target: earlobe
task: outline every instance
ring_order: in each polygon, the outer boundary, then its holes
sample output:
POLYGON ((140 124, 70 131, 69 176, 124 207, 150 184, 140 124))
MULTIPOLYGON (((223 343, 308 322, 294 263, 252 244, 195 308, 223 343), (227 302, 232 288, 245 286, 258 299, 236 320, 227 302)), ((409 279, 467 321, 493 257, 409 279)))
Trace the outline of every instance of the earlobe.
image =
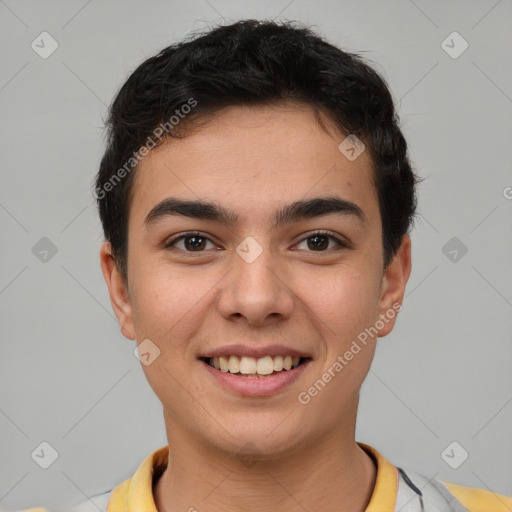
POLYGON ((383 337, 390 333, 394 326, 398 313, 401 309, 406 285, 409 278, 412 266, 411 257, 411 243, 410 236, 406 234, 403 238, 400 246, 386 270, 382 282, 381 297, 379 307, 380 316, 382 328, 379 328, 379 337, 383 337))
POLYGON ((104 242, 100 250, 100 262, 104 278, 107 285, 112 306, 115 314, 119 322, 122 334, 127 338, 132 340, 136 339, 133 322, 132 307, 129 297, 127 287, 118 269, 112 253, 112 248, 110 242, 104 242))

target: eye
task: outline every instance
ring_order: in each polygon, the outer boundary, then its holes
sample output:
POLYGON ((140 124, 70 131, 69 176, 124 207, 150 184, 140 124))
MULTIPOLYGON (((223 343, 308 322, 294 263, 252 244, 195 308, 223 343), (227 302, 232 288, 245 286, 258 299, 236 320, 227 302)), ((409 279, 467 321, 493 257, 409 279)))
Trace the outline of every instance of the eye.
POLYGON ((183 251, 188 252, 205 252, 203 251, 206 247, 209 242, 214 248, 216 247, 211 240, 199 232, 189 232, 178 236, 165 242, 164 248, 176 248, 183 251))
MULTIPOLYGON (((189 253, 196 252, 205 252, 205 250, 215 248, 219 249, 210 239, 200 232, 187 232, 170 239, 165 242, 164 249, 175 249, 189 253), (212 247, 207 247, 209 243, 212 247)), ((305 249, 314 252, 329 252, 332 250, 350 248, 349 244, 340 240, 335 234, 329 231, 316 231, 305 238, 295 247, 298 249, 305 249), (301 244, 306 244, 306 247, 300 247, 301 244)))
POLYGON ((296 247, 299 249, 304 249, 304 247, 300 248, 300 244, 306 243, 306 247, 314 252, 329 252, 329 250, 334 248, 331 246, 330 248, 330 242, 334 242, 334 247, 340 249, 349 248, 349 244, 342 241, 336 236, 332 233, 328 231, 318 231, 310 235, 302 240, 296 247))

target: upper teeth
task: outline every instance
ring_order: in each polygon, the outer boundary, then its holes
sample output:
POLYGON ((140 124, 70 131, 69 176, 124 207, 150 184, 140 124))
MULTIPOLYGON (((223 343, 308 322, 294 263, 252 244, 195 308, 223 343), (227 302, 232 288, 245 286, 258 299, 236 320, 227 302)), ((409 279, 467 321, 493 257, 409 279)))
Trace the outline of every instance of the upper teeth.
POLYGON ((239 373, 246 375, 254 374, 263 375, 269 375, 276 371, 289 370, 296 367, 299 363, 301 357, 284 356, 266 356, 258 359, 251 357, 244 356, 240 357, 234 355, 230 356, 223 356, 210 358, 209 362, 217 369, 224 372, 239 373))

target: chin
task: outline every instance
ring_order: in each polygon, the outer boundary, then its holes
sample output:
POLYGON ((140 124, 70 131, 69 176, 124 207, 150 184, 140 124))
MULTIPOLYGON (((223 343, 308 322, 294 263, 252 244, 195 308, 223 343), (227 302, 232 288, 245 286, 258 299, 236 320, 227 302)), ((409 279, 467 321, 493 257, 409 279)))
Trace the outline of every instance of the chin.
POLYGON ((282 457, 292 453, 305 442, 305 434, 304 427, 300 425, 287 425, 280 416, 275 422, 263 421, 257 422, 253 420, 242 424, 238 423, 237 428, 229 431, 230 435, 225 431, 219 432, 219 437, 215 439, 208 438, 207 442, 215 445, 217 449, 231 455, 235 455, 243 461, 247 458, 248 460, 265 458, 269 460, 282 457))

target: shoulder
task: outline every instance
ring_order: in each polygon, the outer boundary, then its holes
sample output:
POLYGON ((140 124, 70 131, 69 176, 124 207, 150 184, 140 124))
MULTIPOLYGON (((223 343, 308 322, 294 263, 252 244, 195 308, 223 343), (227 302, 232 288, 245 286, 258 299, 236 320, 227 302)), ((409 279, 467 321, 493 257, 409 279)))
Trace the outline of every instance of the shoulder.
MULTIPOLYGON (((406 504, 416 502, 417 509, 427 512, 433 511, 452 512, 512 512, 512 498, 485 490, 444 482, 436 478, 429 479, 413 471, 397 468, 399 472, 399 484, 397 500, 397 511, 404 507, 408 510, 406 504)), ((413 506, 411 510, 416 510, 413 506)))
POLYGON ((50 512, 45 508, 39 507, 35 507, 37 508, 25 509, 21 511, 17 511, 20 512, 50 512))
POLYGON ((110 490, 109 492, 94 496, 76 505, 70 509, 70 512, 106 512, 108 503, 110 499, 112 493, 110 490))
POLYGON ((512 512, 512 497, 509 497, 489 491, 481 489, 468 487, 456 484, 442 482, 450 493, 458 499, 470 512, 512 512))
MULTIPOLYGON (((111 491, 103 494, 93 496, 86 500, 78 504, 71 508, 69 512, 106 512, 108 503, 111 495, 111 491)), ((45 508, 38 507, 38 508, 26 509, 18 512, 52 512, 45 508)))

